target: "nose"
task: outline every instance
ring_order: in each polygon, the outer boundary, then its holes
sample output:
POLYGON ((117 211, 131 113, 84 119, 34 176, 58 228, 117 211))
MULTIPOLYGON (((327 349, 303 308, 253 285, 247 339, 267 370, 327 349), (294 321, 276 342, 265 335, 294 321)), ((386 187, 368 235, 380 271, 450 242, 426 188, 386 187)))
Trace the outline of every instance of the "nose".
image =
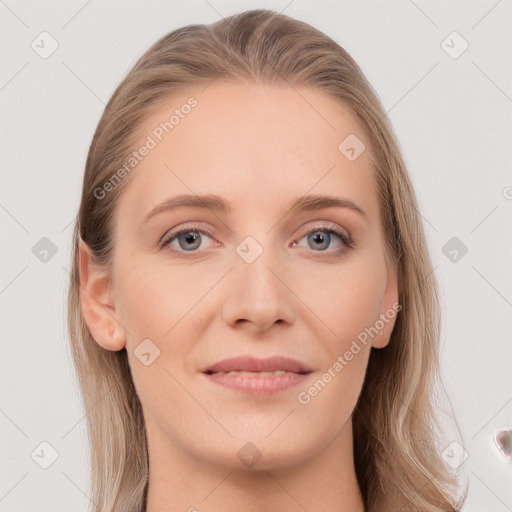
POLYGON ((269 250, 263 250, 262 254, 252 263, 246 262, 236 254, 233 270, 229 273, 229 281, 225 282, 226 290, 226 297, 222 306, 222 318, 229 326, 234 327, 238 326, 258 332, 267 330, 275 324, 293 324, 296 313, 296 307, 292 284, 287 283, 289 272, 285 272, 277 260, 275 253, 269 250))

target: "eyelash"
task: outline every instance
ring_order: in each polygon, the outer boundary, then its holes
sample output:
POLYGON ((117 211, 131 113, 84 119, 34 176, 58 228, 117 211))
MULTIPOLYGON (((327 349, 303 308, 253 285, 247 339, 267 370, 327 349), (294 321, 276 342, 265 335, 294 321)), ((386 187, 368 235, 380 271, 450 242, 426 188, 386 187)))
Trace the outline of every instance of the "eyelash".
MULTIPOLYGON (((196 250, 189 251, 177 250, 171 247, 170 243, 177 238, 180 234, 187 233, 201 233, 215 239, 213 233, 206 229, 192 226, 182 228, 177 231, 172 231, 165 234, 161 239, 160 245, 161 249, 170 251, 177 254, 181 255, 189 253, 193 254, 199 252, 196 250)), ((352 249, 355 245, 353 240, 350 236, 336 228, 335 224, 329 223, 328 224, 314 227, 304 234, 299 240, 316 231, 336 235, 341 240, 345 247, 335 251, 331 251, 330 254, 338 255, 352 249)), ((325 253, 329 253, 329 251, 314 251, 312 252, 325 253)))

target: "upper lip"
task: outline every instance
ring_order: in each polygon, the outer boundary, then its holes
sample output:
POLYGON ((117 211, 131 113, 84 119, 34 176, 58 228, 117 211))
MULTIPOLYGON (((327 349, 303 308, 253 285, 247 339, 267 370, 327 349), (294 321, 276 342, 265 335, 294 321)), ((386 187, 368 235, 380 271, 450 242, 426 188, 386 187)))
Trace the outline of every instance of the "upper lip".
POLYGON ((239 357, 235 357, 222 360, 206 368, 203 372, 209 374, 220 372, 238 371, 259 372, 267 371, 268 372, 282 370, 299 374, 307 374, 313 371, 309 366, 297 360, 282 356, 275 356, 263 359, 259 359, 251 356, 243 356, 239 357))

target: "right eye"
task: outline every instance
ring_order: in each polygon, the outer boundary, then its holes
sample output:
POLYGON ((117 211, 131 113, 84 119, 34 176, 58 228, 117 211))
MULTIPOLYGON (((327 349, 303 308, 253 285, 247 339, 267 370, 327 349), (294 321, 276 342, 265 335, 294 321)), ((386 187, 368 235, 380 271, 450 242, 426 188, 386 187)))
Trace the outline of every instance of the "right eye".
POLYGON ((162 242, 161 247, 179 253, 196 253, 202 244, 203 238, 205 236, 211 239, 213 235, 204 229, 195 227, 193 228, 187 227, 172 231, 166 234, 162 242))

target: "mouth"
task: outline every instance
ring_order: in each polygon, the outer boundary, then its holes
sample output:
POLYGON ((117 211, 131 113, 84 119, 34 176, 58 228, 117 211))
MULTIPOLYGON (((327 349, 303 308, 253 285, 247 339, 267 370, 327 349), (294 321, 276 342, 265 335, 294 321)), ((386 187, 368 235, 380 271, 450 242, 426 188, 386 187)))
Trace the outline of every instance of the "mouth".
POLYGON ((271 394, 288 389, 304 381, 313 371, 310 367, 303 363, 294 359, 278 356, 265 359, 259 359, 249 356, 244 356, 222 360, 205 369, 202 374, 211 382, 240 392, 256 394, 271 394))

